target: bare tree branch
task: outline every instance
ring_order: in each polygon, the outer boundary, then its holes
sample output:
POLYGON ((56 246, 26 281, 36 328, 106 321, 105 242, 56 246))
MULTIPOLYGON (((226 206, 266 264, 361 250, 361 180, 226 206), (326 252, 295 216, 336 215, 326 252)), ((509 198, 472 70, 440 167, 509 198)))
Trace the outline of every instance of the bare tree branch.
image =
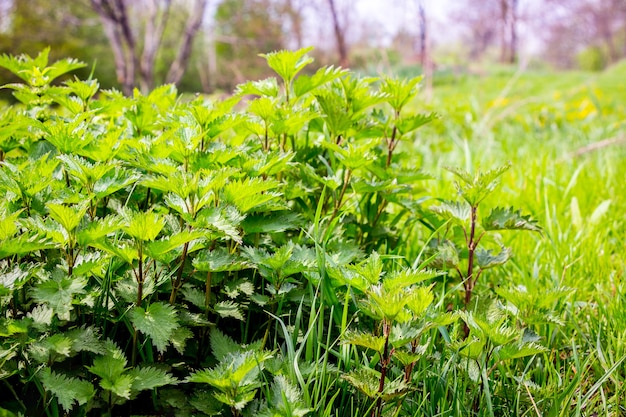
POLYGON ((327 0, 330 9, 337 46, 337 50, 339 55, 339 62, 340 66, 345 67, 349 67, 348 53, 346 44, 345 39, 345 28, 342 28, 339 17, 336 5, 335 0, 327 0))
POLYGON ((144 47, 140 63, 140 70, 142 86, 142 90, 146 90, 150 88, 154 85, 154 70, 157 53, 162 41, 164 32, 169 16, 171 5, 171 0, 165 0, 161 13, 158 0, 149 0, 148 15, 144 37, 144 47))
POLYGON ((168 72, 166 79, 168 83, 178 83, 184 74, 185 69, 188 63, 191 53, 193 44, 193 40, 201 25, 207 4, 207 0, 196 0, 185 29, 183 37, 176 57, 172 63, 168 72))

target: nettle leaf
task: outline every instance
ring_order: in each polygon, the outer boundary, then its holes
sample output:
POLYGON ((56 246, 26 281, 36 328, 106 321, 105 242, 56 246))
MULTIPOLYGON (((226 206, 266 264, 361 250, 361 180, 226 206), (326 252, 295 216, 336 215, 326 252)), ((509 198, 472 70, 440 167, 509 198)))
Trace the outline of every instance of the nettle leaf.
POLYGON ((375 336, 369 333, 366 333, 354 331, 348 331, 342 338, 342 343, 346 344, 350 344, 360 346, 369 349, 376 351, 374 352, 382 353, 385 343, 385 338, 382 336, 375 336))
POLYGON ((356 265, 352 265, 348 266, 348 268, 364 278, 371 284, 375 284, 379 282, 383 274, 383 265, 379 255, 377 252, 373 252, 367 260, 361 263, 356 265))
POLYGON ((305 55, 313 49, 313 47, 307 47, 295 51, 283 50, 265 54, 260 54, 260 56, 266 59, 268 66, 274 70, 284 81, 288 86, 295 77, 297 73, 301 71, 304 67, 313 62, 313 58, 305 55))
POLYGON ((491 249, 486 250, 481 248, 476 250, 475 255, 475 259, 476 263, 481 269, 485 269, 490 268, 501 265, 505 263, 511 258, 512 254, 511 249, 506 247, 502 247, 500 252, 495 255, 491 249))
POLYGON ((222 292, 227 296, 232 299, 234 299, 238 297, 242 294, 250 297, 254 292, 254 284, 246 279, 238 279, 233 281, 229 281, 225 286, 222 292))
POLYGON ((248 95, 252 95, 273 97, 277 97, 279 92, 279 88, 278 83, 276 78, 271 77, 262 80, 256 81, 250 81, 240 84, 236 88, 235 93, 237 96, 248 95))
POLYGON ((129 313, 130 319, 136 329, 150 337, 158 351, 162 353, 165 351, 174 330, 179 327, 176 312, 173 306, 162 302, 153 303, 145 310, 141 307, 136 307, 129 313))
POLYGON ((342 375, 342 379, 346 380, 361 392, 370 398, 376 398, 379 394, 379 387, 380 373, 373 369, 365 367, 360 367, 356 370, 354 370, 342 375))
POLYGON ((194 337, 194 334, 186 327, 179 327, 173 331, 170 341, 171 344, 176 350, 180 355, 184 354, 185 348, 188 340, 194 337))
POLYGON ((210 343, 212 352, 216 359, 221 362, 231 354, 238 352, 243 352, 242 346, 238 344, 231 338, 220 331, 217 327, 213 327, 210 331, 210 343))
POLYGON ((277 109, 277 99, 273 99, 266 97, 260 97, 249 102, 248 109, 249 112, 259 117, 267 123, 276 115, 277 109))
POLYGON ((540 232, 541 228, 537 225, 537 221, 532 219, 529 215, 525 216, 521 214, 521 210, 516 210, 511 207, 505 208, 497 207, 491 211, 489 215, 482 221, 482 225, 485 230, 527 230, 540 232))
POLYGON ((408 268, 393 272, 383 279, 383 285, 386 291, 402 290, 406 289, 415 284, 434 278, 443 274, 443 271, 427 270, 429 269, 421 270, 411 268, 408 268))
POLYGON ((420 114, 402 117, 396 124, 398 131, 403 135, 411 132, 421 127, 426 124, 438 119, 440 117, 435 113, 428 114, 420 114))
POLYGON ((294 93, 296 97, 300 97, 312 91, 325 84, 338 78, 347 73, 347 70, 339 67, 329 66, 320 68, 316 73, 310 76, 308 75, 302 75, 295 79, 293 86, 294 93))
POLYGON ((65 411, 71 410, 76 404, 80 405, 84 405, 94 396, 95 392, 93 385, 89 382, 53 372, 50 368, 45 368, 40 372, 39 377, 45 389, 57 397, 59 403, 65 411))
POLYGON ((441 269, 451 269, 458 268, 460 264, 460 257, 458 248, 454 244, 454 243, 448 240, 434 240, 429 243, 434 246, 434 253, 435 257, 431 263, 432 266, 441 269))
POLYGON ((184 299, 197 307, 201 308, 205 308, 205 294, 204 292, 189 284, 185 284, 181 289, 181 293, 184 299))
POLYGON ((280 182, 272 179, 265 180, 261 178, 244 178, 246 179, 231 181, 222 189, 222 197, 225 202, 230 203, 237 207, 241 213, 246 213, 267 203, 278 198, 281 194, 273 191, 281 186, 280 182))
POLYGON ((89 243, 89 245, 119 258, 128 264, 132 265, 134 260, 137 259, 138 255, 137 250, 133 247, 129 245, 127 241, 116 241, 112 242, 104 238, 97 241, 89 243))
POLYGON ((547 351, 548 349, 536 343, 531 342, 529 343, 510 343, 503 346, 496 350, 495 355, 497 359, 502 361, 505 360, 516 359, 524 357, 531 356, 542 353, 547 351))
POLYGON ((231 254, 225 247, 220 247, 212 251, 206 250, 199 253, 192 261, 194 267, 199 271, 210 271, 214 272, 231 271, 236 271, 253 267, 253 266, 239 256, 231 254))
POLYGON ((431 290, 432 286, 427 287, 420 287, 414 288, 410 291, 408 295, 408 299, 406 303, 407 308, 416 316, 420 316, 423 315, 434 300, 434 297, 431 290))
POLYGON ((190 375, 187 380, 188 382, 203 383, 210 385, 218 391, 213 394, 217 400, 233 408, 240 410, 244 408, 254 397, 258 388, 261 384, 258 377, 264 366, 264 362, 272 357, 271 353, 264 351, 250 351, 232 353, 223 359, 215 368, 198 371, 190 375))
POLYGON ((98 219, 98 221, 90 222, 88 225, 77 232, 76 237, 78 244, 82 246, 86 246, 94 242, 96 242, 117 231, 121 228, 122 221, 118 216, 110 215, 104 218, 98 219))
POLYGON ((296 417, 302 417, 312 411, 305 407, 300 390, 283 375, 276 375, 271 387, 270 409, 271 408, 267 415, 273 417, 283 416, 296 417))
POLYGON ((64 167, 69 174, 77 179, 84 186, 91 186, 108 172, 116 168, 116 166, 112 164, 95 163, 94 164, 79 156, 63 154, 56 157, 62 161, 64 167))
POLYGON ((102 354, 106 353, 105 343, 100 338, 99 329, 93 326, 85 327, 83 327, 66 332, 66 336, 73 342, 71 347, 73 352, 80 352, 85 351, 97 354, 102 354))
POLYGON ((128 374, 132 379, 131 389, 134 391, 139 391, 148 390, 167 385, 174 385, 179 381, 169 373, 161 369, 151 366, 146 366, 144 367, 136 367, 130 370, 128 374))
POLYGON ((233 301, 227 300, 225 301, 220 301, 214 305, 214 310, 220 317, 225 318, 234 318, 241 321, 246 321, 242 312, 241 305, 233 301))
MULTIPOLYGON (((199 231, 183 231, 163 239, 150 242, 145 245, 146 254, 154 259, 162 260, 165 255, 191 241, 199 239, 203 237, 203 233, 199 231)), ((198 246, 196 249, 200 249, 198 246)))
POLYGON ((69 206, 61 204, 47 203, 46 206, 49 211, 49 216, 58 223, 70 234, 79 224, 85 215, 88 208, 88 202, 84 202, 77 206, 69 206))
POLYGON ((480 381, 480 376, 481 372, 479 367, 475 360, 468 358, 462 358, 458 365, 458 367, 466 372, 468 376, 472 381, 476 383, 480 381))
POLYGON ((26 264, 18 265, 20 264, 15 264, 11 267, 8 261, 0 261, 0 296, 8 295, 14 290, 22 288, 23 286, 28 280, 33 273, 34 266, 26 264))
POLYGON ((407 79, 400 79, 383 76, 380 91, 387 96, 387 100, 395 112, 399 114, 403 107, 419 92, 417 87, 423 77, 421 76, 406 80, 407 79))
POLYGON ((134 238, 140 241, 154 241, 157 236, 165 224, 164 218, 160 215, 154 212, 135 212, 128 210, 122 211, 122 216, 126 223, 122 225, 122 230, 134 238))
MULTIPOLYGON (((419 360, 423 353, 415 353, 402 350, 395 350, 394 356, 403 366, 407 366, 412 364, 419 360)), ((425 350, 426 345, 423 349, 425 350)))
POLYGON ((31 295, 36 302, 48 304, 61 320, 69 320, 73 302, 76 295, 85 293, 88 282, 85 277, 70 277, 59 275, 54 275, 51 279, 38 283, 32 290, 31 295))
POLYGON ((468 172, 458 168, 447 167, 446 169, 456 175, 462 181, 456 183, 457 188, 462 197, 472 206, 476 207, 485 198, 492 192, 493 192, 499 183, 499 177, 512 166, 509 164, 485 172, 478 170, 473 176, 468 172))
POLYGON ((21 210, 14 213, 8 214, 4 212, 0 212, 0 241, 3 241, 8 238, 12 237, 16 234, 18 229, 17 224, 17 220, 20 215, 21 210))
POLYGON ((0 240, 0 258, 5 258, 14 255, 24 255, 41 250, 55 248, 56 244, 48 237, 43 234, 23 234, 13 238, 0 240))
POLYGON ((30 355, 37 361, 41 363, 47 363, 69 357, 72 352, 72 340, 61 334, 55 334, 51 336, 46 337, 39 341, 31 343, 28 348, 30 355))
POLYGON ((455 223, 461 225, 465 225, 469 223, 471 214, 471 209, 470 205, 465 202, 442 201, 439 205, 431 207, 431 211, 435 212, 444 219, 451 220, 455 223))
POLYGON ((241 226, 247 234, 262 233, 280 233, 289 230, 297 229, 303 225, 303 218, 297 213, 289 211, 281 211, 268 214, 250 215, 241 224, 241 226))

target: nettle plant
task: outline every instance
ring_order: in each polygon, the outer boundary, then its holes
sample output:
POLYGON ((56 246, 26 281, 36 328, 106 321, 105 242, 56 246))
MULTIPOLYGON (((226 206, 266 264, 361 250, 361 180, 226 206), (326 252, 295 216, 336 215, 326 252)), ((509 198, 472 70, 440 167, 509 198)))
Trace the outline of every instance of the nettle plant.
MULTIPOLYGON (((100 90, 96 80, 69 79, 68 73, 84 65, 71 59, 48 63, 48 50, 34 58, 1 56, 0 64, 24 81, 9 85, 19 103, 3 110, 0 116, 0 381, 9 393, 0 399, 0 411, 10 415, 130 415, 176 413, 183 415, 267 416, 346 415, 351 402, 346 380, 370 398, 370 413, 377 417, 395 408, 400 414, 405 396, 419 385, 414 367, 426 348, 440 349, 428 332, 436 327, 441 334, 452 319, 433 304, 431 288, 420 283, 440 273, 380 261, 386 256, 401 260, 412 237, 402 228, 414 213, 428 178, 412 162, 398 157, 398 143, 414 139, 416 130, 437 117, 433 114, 412 114, 406 109, 418 92, 419 79, 361 78, 346 70, 330 66, 302 75, 312 60, 305 49, 262 55, 279 77, 241 84, 233 96, 222 100, 181 97, 171 84, 129 98, 114 90, 100 90), (370 361, 347 361, 334 353, 337 341, 361 351, 370 361), (362 317, 357 333, 346 333, 348 317, 362 317), (359 368, 340 377, 352 363, 359 368)), ((470 200, 470 215, 459 220, 458 227, 475 229, 478 200, 470 200)), ((495 213, 494 222, 514 218, 514 212, 495 213)), ((469 241, 475 254, 480 237, 469 241)))
POLYGON ((430 211, 435 214, 431 229, 438 231, 429 244, 433 257, 433 266, 456 273, 464 288, 463 304, 466 310, 470 307, 474 290, 479 278, 485 270, 502 265, 508 261, 512 255, 510 248, 504 246, 497 232, 509 230, 523 230, 541 232, 540 226, 531 217, 512 207, 505 208, 497 207, 481 218, 481 204, 495 190, 499 183, 499 177, 510 168, 509 164, 492 170, 478 171, 473 174, 457 168, 448 168, 457 178, 455 185, 461 200, 457 201, 441 200, 439 204, 431 207, 430 211))

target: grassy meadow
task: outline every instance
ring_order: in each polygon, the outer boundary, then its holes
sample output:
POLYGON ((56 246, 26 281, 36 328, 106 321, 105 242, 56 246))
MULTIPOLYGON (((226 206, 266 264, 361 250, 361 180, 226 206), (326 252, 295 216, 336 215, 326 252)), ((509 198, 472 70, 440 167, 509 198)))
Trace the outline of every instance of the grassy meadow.
POLYGON ((503 176, 500 192, 487 201, 493 205, 513 205, 533 214, 543 229, 542 234, 522 234, 505 238, 515 252, 511 262, 486 277, 481 290, 492 294, 495 288, 523 287, 528 296, 527 315, 549 315, 558 320, 545 324, 543 338, 550 350, 541 367, 543 374, 537 387, 531 384, 525 395, 541 398, 562 396, 573 408, 564 407, 549 414, 539 404, 522 415, 586 415, 617 416, 626 414, 625 364, 626 342, 626 197, 626 62, 599 73, 568 72, 562 73, 529 71, 521 73, 506 71, 460 79, 457 83, 435 87, 429 105, 441 114, 441 121, 422 130, 413 148, 405 148, 407 159, 414 152, 424 155, 419 159, 429 171, 440 173, 428 189, 430 195, 454 194, 452 175, 442 170, 444 166, 489 167, 511 160, 513 168, 503 176), (565 289, 557 299, 542 303, 559 289, 565 289))

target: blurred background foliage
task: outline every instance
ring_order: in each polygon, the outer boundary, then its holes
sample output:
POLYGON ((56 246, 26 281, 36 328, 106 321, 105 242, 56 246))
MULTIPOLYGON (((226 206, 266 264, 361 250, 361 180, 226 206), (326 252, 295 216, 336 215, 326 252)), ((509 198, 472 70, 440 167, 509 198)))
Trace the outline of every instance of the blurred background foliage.
MULTIPOLYGON (((427 84, 456 82, 468 75, 478 75, 495 64, 520 65, 537 69, 577 69, 591 71, 601 70, 626 57, 626 3, 622 0, 488 0, 477 2, 467 0, 432 2, 421 0, 398 0, 387 4, 368 0, 155 0, 0 0, 0 53, 35 55, 47 46, 51 47, 51 59, 74 57, 91 65, 76 75, 84 79, 92 72, 103 88, 116 87, 129 94, 134 86, 146 90, 167 82, 177 83, 180 91, 211 93, 230 92, 237 83, 270 75, 258 53, 314 45, 316 61, 311 71, 322 65, 335 64, 350 67, 365 74, 394 73, 401 76, 426 75, 427 84), (183 72, 177 78, 175 64, 185 46, 185 34, 189 35, 189 56, 179 60, 183 72), (121 63, 134 60, 131 80, 120 77, 121 63), (123 41, 127 35, 131 41, 131 52, 123 41), (192 26, 195 17, 199 17, 197 32, 192 26)), ((7 72, 1 71, 0 84, 14 81, 7 72)), ((12 97, 4 90, 1 97, 9 101, 12 97)))

